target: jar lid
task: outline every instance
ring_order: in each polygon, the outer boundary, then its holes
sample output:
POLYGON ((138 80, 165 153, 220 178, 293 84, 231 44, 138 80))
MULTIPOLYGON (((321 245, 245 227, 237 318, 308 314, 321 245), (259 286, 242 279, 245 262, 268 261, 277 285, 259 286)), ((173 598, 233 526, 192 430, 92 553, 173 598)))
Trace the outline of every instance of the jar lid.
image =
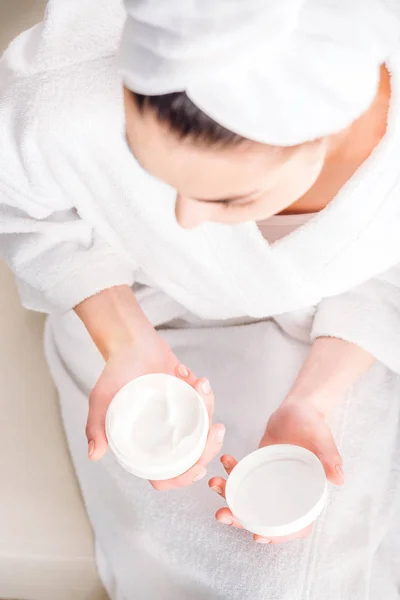
POLYGON ((164 374, 152 374, 139 377, 125 385, 115 396, 109 406, 106 417, 106 430, 109 446, 122 466, 131 473, 139 477, 151 480, 165 480, 181 475, 196 463, 203 453, 206 443, 209 427, 209 417, 203 400, 196 390, 176 377, 164 374))
POLYGON ((327 493, 327 482, 323 466, 317 456, 305 448, 293 445, 279 444, 264 447, 248 455, 235 466, 227 481, 226 488, 226 498, 228 505, 238 522, 250 532, 267 537, 279 537, 292 534, 305 528, 317 519, 324 507, 327 493))

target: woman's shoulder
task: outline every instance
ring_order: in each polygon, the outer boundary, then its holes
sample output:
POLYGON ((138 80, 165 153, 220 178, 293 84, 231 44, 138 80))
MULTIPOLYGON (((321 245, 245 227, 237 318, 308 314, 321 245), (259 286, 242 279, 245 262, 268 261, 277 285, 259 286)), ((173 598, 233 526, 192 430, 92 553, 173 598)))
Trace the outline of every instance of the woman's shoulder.
MULTIPOLYGON (((96 136, 103 135, 105 130, 116 130, 113 124, 122 121, 122 93, 115 62, 115 52, 119 33, 118 24, 122 24, 121 14, 106 26, 107 5, 116 5, 115 0, 98 0, 100 13, 104 8, 102 20, 105 30, 101 30, 98 19, 93 25, 96 33, 82 42, 84 31, 74 32, 73 26, 77 18, 77 13, 67 27, 72 39, 66 40, 62 33, 71 7, 65 9, 62 16, 60 1, 54 0, 51 4, 53 12, 57 4, 60 9, 56 14, 59 21, 57 28, 54 14, 50 13, 44 22, 23 33, 10 44, 0 61, 0 179, 18 181, 22 189, 40 193, 42 182, 51 181, 51 157, 58 153, 62 153, 79 158, 79 149, 82 143, 96 144, 96 136)), ((83 0, 86 12, 94 7, 92 0, 83 0)), ((81 8, 78 12, 81 18, 85 17, 81 8)), ((75 0, 70 3, 76 5, 75 0)))
POLYGON ((10 44, 1 58, 1 64, 5 64, 8 68, 18 76, 30 76, 36 73, 43 73, 61 69, 114 54, 118 46, 125 17, 121 0, 54 0, 49 0, 43 21, 18 35, 10 44))
POLYGON ((96 136, 100 136, 106 130, 112 130, 111 123, 122 121, 122 92, 112 57, 105 57, 58 70, 42 72, 26 77, 14 77, 7 72, 3 78, 0 66, 0 154, 1 172, 14 171, 13 176, 20 174, 19 180, 29 180, 34 171, 44 167, 48 156, 55 153, 78 154, 81 144, 96 144, 96 136))
MULTIPOLYGON (((119 0, 50 0, 44 21, 15 37, 0 59, 0 107, 3 114, 5 110, 14 110, 26 119, 54 119, 56 123, 69 111, 85 100, 98 102, 109 94, 116 74, 115 59, 124 19, 124 11, 119 0), (96 93, 101 97, 95 99, 96 93)), ((97 108, 94 102, 91 109, 97 108)))

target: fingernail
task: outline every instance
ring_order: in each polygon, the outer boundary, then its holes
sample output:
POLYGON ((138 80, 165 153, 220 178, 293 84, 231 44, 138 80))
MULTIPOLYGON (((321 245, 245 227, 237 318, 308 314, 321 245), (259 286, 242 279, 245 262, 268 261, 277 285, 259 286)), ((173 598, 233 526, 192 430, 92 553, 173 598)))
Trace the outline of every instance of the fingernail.
POLYGON ((95 444, 94 440, 90 440, 88 444, 88 455, 89 459, 93 454, 95 449, 95 444))
POLYGON ((336 467, 335 467, 338 474, 342 477, 344 477, 344 474, 343 469, 341 465, 336 465, 336 467))
POLYGON ((222 494, 222 490, 219 486, 215 485, 210 487, 212 488, 211 489, 213 490, 217 493, 221 495, 222 494))
POLYGON ((232 525, 233 524, 233 520, 228 517, 223 517, 219 519, 221 523, 228 525, 232 525))
POLYGON ((258 538, 254 541, 256 541, 256 543, 263 544, 271 544, 271 540, 266 538, 258 538))
POLYGON ((201 472, 194 477, 193 479, 193 483, 195 483, 201 480, 205 477, 207 472, 205 471, 203 472, 201 472))
POLYGON ((203 393, 207 395, 211 393, 211 387, 210 383, 208 379, 207 379, 203 381, 202 385, 202 389, 203 393))
POLYGON ((218 428, 215 435, 217 443, 222 443, 224 439, 226 431, 226 429, 224 428, 218 428))
POLYGON ((189 375, 189 371, 187 367, 185 365, 181 364, 178 367, 177 371, 180 376, 184 378, 187 378, 189 375))

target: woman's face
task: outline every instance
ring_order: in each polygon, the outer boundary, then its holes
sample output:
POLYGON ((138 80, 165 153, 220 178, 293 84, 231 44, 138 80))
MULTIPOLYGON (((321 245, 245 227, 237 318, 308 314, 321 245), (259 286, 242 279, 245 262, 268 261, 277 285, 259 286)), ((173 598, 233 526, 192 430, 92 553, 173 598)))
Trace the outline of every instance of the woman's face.
POLYGON ((323 168, 327 146, 326 139, 291 148, 277 148, 251 142, 245 142, 235 146, 211 147, 190 139, 181 140, 165 125, 160 123, 150 110, 140 113, 130 98, 126 107, 126 124, 127 140, 134 155, 142 167, 152 175, 177 189, 176 216, 179 223, 183 228, 193 228, 205 222, 236 224, 253 220, 259 221, 281 212, 299 199, 311 188, 323 168))

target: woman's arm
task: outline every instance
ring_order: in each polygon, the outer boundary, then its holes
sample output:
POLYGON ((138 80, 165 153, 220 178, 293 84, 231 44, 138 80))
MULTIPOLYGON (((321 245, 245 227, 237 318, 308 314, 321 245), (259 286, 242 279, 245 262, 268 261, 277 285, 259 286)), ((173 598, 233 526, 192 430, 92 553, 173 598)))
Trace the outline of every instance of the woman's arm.
POLYGON ((0 178, 0 258, 4 259, 16 276, 23 303, 27 308, 45 313, 66 312, 84 300, 106 289, 121 285, 133 285, 136 265, 107 243, 91 224, 81 219, 72 205, 68 208, 60 206, 55 199, 50 211, 46 202, 10 188, 0 178))
POLYGON ((355 344, 336 338, 321 337, 315 340, 307 358, 284 404, 307 402, 316 408, 325 418, 329 417, 333 409, 341 400, 350 387, 371 367, 376 360, 370 353, 355 344))
POLYGON ((148 341, 156 336, 155 330, 144 314, 131 288, 127 284, 107 289, 85 300, 75 307, 75 312, 82 321, 95 344, 105 360, 125 346, 130 346, 144 339, 148 341))
POLYGON ((312 340, 323 337, 331 337, 346 340, 367 351, 390 370, 400 375, 400 265, 396 265, 389 270, 369 280, 342 294, 324 299, 319 303, 314 319, 311 335, 312 340))
POLYGON ((107 448, 107 439, 105 429, 105 421, 107 409, 112 399, 122 386, 139 376, 151 373, 165 373, 179 377, 194 387, 203 398, 210 415, 210 430, 205 450, 198 463, 182 475, 171 480, 153 482, 153 486, 160 491, 190 485, 206 475, 206 466, 221 450, 225 429, 222 425, 211 423, 214 398, 207 380, 199 379, 183 365, 147 319, 129 286, 119 286, 101 292, 76 306, 75 311, 85 326, 105 361, 104 369, 89 399, 89 411, 86 429, 89 458, 96 460, 102 457, 107 448))
POLYGON ((359 346, 337 338, 324 338, 315 339, 307 358, 291 390, 281 405, 269 420, 261 444, 262 446, 280 443, 295 444, 309 449, 319 457, 325 469, 327 477, 333 484, 342 484, 344 480, 341 457, 328 423, 329 418, 333 410, 342 400, 345 394, 370 367, 374 362, 374 357, 359 346))
MULTIPOLYGON (((270 417, 260 447, 282 443, 298 445, 307 448, 319 457, 324 467, 328 479, 333 483, 340 485, 344 483, 341 457, 327 420, 336 404, 340 402, 346 392, 369 368, 374 362, 372 355, 354 344, 335 338, 322 337, 315 340, 308 356, 289 394, 277 411, 270 417)), ((220 522, 237 525, 234 517, 228 508, 224 507, 217 512, 216 517, 220 522)), ((223 497, 226 483, 222 477, 213 477, 208 484, 223 497)), ((228 454, 220 459, 228 475, 236 464, 236 459, 228 454)), ((286 538, 274 538, 273 542, 278 543, 305 536, 311 531, 311 527, 286 538)), ((265 543, 270 541, 255 534, 255 541, 265 543)))

